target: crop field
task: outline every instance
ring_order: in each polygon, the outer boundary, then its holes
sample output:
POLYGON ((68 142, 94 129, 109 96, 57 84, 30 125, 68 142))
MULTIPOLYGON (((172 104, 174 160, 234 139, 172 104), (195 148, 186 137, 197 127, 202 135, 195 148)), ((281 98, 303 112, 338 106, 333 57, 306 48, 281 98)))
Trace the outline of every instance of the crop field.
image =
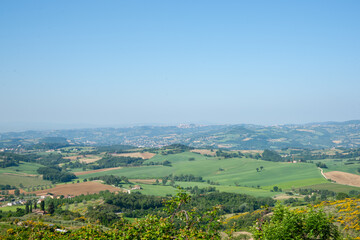
POLYGON ((322 190, 329 190, 335 192, 341 192, 348 193, 352 190, 360 191, 360 188, 358 187, 343 185, 335 183, 323 183, 325 184, 320 184, 308 186, 306 187, 308 188, 322 190))
POLYGON ((319 170, 314 164, 300 163, 295 163, 273 162, 243 158, 231 158, 227 159, 214 157, 207 157, 195 153, 187 152, 169 155, 156 155, 150 160, 153 162, 162 162, 166 160, 170 161, 173 166, 153 166, 129 167, 105 172, 98 172, 79 176, 85 178, 111 174, 119 176, 125 176, 129 178, 151 179, 158 178, 172 174, 176 175, 185 174, 192 174, 196 176, 201 176, 206 180, 217 182, 221 185, 226 186, 236 186, 255 188, 259 187, 265 190, 270 190, 275 185, 284 189, 289 189, 293 187, 301 187, 309 185, 319 184, 329 182, 323 178, 319 170), (194 158, 194 161, 189 161, 189 158, 194 158), (264 169, 260 170, 261 165, 264 169), (259 168, 259 171, 255 170, 259 168))
POLYGON ((207 149, 194 149, 189 152, 191 152, 198 153, 203 155, 207 155, 214 156, 216 155, 216 151, 212 151, 207 149))
POLYGON ((330 172, 324 173, 327 178, 333 180, 338 183, 341 184, 353 186, 360 187, 360 176, 358 175, 353 174, 344 172, 336 171, 332 171, 330 172))
POLYGON ((17 205, 13 206, 8 206, 0 207, 0 211, 6 212, 11 211, 15 212, 17 208, 25 209, 25 205, 17 205))
POLYGON ((38 175, 37 170, 38 168, 43 167, 43 165, 35 163, 21 162, 20 162, 19 166, 15 166, 4 168, 0 168, 0 173, 15 173, 24 175, 28 174, 33 175, 38 175))
POLYGON ((337 171, 346 172, 354 174, 359 174, 358 170, 360 167, 360 161, 349 161, 345 159, 326 159, 322 160, 314 160, 314 163, 319 162, 325 163, 326 164, 328 168, 323 168, 324 172, 337 171))
POLYGON ((176 188, 174 188, 171 186, 154 185, 146 184, 141 184, 142 189, 140 190, 133 190, 130 192, 141 192, 142 194, 159 196, 174 195, 178 192, 176 188))
MULTIPOLYGON (((77 176, 83 175, 87 175, 89 174, 102 172, 111 171, 123 168, 121 167, 115 167, 113 168, 108 168, 93 170, 87 171, 75 172, 73 173, 77 176)), ((102 175, 104 175, 103 173, 102 175)))
POLYGON ((66 159, 70 159, 71 161, 75 161, 77 160, 82 163, 90 163, 95 162, 101 159, 103 157, 100 155, 76 155, 72 156, 68 156, 63 158, 66 159))
POLYGON ((226 192, 235 193, 246 194, 258 197, 272 197, 280 193, 272 192, 268 191, 270 190, 260 189, 249 187, 234 186, 226 185, 211 185, 205 182, 176 182, 176 184, 183 188, 189 187, 193 187, 198 186, 199 188, 214 187, 221 192, 226 192))
POLYGON ((98 193, 101 191, 109 190, 110 192, 114 192, 121 191, 121 189, 120 188, 112 187, 112 186, 99 183, 100 182, 90 181, 92 182, 87 182, 68 184, 57 185, 56 187, 49 189, 42 190, 33 192, 31 193, 38 195, 38 196, 43 195, 47 195, 45 194, 51 193, 55 195, 73 195, 75 196, 83 194, 89 194, 98 193))
POLYGON ((50 185, 51 183, 50 181, 44 180, 43 180, 41 176, 28 176, 24 175, 21 173, 6 173, 2 172, 1 174, 0 172, 0 184, 6 185, 7 184, 19 187, 21 183, 26 189, 26 187, 30 187, 42 185, 50 185))
POLYGON ((155 153, 145 152, 130 152, 132 153, 127 153, 111 154, 114 156, 131 157, 136 158, 149 159, 155 156, 156 155, 155 153))

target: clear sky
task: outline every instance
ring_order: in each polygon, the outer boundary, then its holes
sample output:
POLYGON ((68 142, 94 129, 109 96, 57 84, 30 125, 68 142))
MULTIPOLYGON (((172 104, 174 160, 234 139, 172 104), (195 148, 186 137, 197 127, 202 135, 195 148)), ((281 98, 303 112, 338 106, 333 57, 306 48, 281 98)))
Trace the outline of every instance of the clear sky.
POLYGON ((0 4, 0 124, 59 124, 84 126, 148 124, 205 123, 221 124, 238 123, 270 124, 303 123, 318 121, 342 121, 360 118, 360 1, 303 0, 295 1, 186 0, 172 1, 139 0, 133 1, 47 1, 21 1, 3 0, 0 4))

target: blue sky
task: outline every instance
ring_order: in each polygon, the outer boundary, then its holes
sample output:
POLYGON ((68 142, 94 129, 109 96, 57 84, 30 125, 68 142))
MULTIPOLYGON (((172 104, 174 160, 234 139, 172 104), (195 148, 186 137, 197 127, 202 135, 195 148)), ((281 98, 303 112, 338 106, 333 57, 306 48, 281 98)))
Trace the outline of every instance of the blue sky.
POLYGON ((0 122, 3 126, 20 123, 29 127, 38 124, 58 124, 86 126, 114 126, 138 124, 208 123, 217 124, 239 123, 270 124, 303 123, 318 121, 341 121, 360 118, 360 30, 360 1, 216 1, 87 1, 0 1, 0 101, 1 115, 0 122))

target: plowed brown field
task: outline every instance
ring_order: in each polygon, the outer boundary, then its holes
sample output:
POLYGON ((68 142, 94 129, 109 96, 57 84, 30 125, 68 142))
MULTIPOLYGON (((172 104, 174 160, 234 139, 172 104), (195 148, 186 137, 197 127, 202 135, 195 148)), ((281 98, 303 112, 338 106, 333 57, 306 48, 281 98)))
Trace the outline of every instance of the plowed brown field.
POLYGON ((89 194, 98 193, 101 191, 109 190, 110 192, 114 192, 121 191, 121 189, 108 185, 102 184, 98 182, 94 181, 90 181, 92 182, 86 182, 71 184, 71 183, 59 185, 53 188, 31 192, 39 196, 44 195, 48 194, 46 193, 51 193, 55 195, 65 195, 63 196, 71 195, 75 196, 83 194, 89 194))
POLYGON ((336 183, 354 186, 360 187, 360 176, 355 174, 348 173, 339 171, 331 171, 323 174, 329 179, 336 181, 336 183))

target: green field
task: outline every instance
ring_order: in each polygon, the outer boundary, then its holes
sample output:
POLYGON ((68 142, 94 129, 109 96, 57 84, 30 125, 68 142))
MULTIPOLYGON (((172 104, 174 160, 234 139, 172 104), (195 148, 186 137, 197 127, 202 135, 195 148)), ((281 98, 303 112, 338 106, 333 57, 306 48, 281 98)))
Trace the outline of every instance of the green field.
POLYGON ((177 189, 172 187, 173 186, 152 185, 148 184, 140 184, 142 188, 141 190, 132 190, 132 192, 141 192, 142 194, 149 195, 161 196, 172 195, 177 195, 175 194, 179 191, 177 189))
POLYGON ((333 183, 323 183, 325 184, 320 184, 308 186, 306 188, 316 189, 321 190, 327 190, 335 192, 340 192, 349 193, 349 191, 353 190, 360 191, 360 187, 356 187, 352 186, 344 185, 333 183))
POLYGON ((43 167, 43 165, 35 163, 21 162, 20 161, 19 166, 15 166, 4 168, 0 168, 0 173, 12 173, 19 174, 21 173, 32 174, 38 175, 37 170, 38 168, 43 167))
POLYGON ((21 183, 25 188, 28 187, 39 186, 46 185, 50 185, 51 183, 51 181, 47 181, 42 179, 42 177, 38 176, 34 177, 30 176, 24 176, 20 175, 22 173, 17 173, 18 175, 11 175, 4 173, 0 173, 0 184, 4 185, 8 184, 9 185, 19 187, 21 183))
POLYGON ((264 190, 270 190, 275 185, 284 189, 289 189, 293 187, 301 187, 309 185, 328 183, 322 176, 314 164, 300 163, 295 163, 273 162, 244 158, 231 158, 227 159, 214 157, 209 157, 189 152, 170 155, 157 155, 146 162, 162 162, 166 160, 172 162, 172 167, 166 166, 152 166, 130 167, 110 171, 93 173, 79 176, 81 178, 85 178, 103 175, 112 175, 125 176, 129 178, 160 178, 172 174, 176 175, 185 174, 192 174, 196 176, 201 176, 206 180, 217 182, 223 186, 233 186, 237 185, 243 187, 254 189, 258 186, 264 190), (257 172, 255 168, 260 168, 260 165, 264 167, 262 171, 257 172), (189 158, 195 158, 195 161, 189 161, 189 158))
POLYGON ((0 210, 4 212, 12 211, 15 212, 17 208, 25 209, 25 205, 18 205, 14 206, 10 206, 0 207, 0 210))
POLYGON ((314 160, 314 163, 319 162, 325 163, 326 164, 328 168, 323 168, 324 172, 335 171, 339 171, 346 172, 359 175, 359 172, 357 171, 360 167, 360 161, 353 162, 351 162, 355 164, 346 164, 344 163, 349 163, 348 160, 349 159, 326 159, 322 160, 314 160))

